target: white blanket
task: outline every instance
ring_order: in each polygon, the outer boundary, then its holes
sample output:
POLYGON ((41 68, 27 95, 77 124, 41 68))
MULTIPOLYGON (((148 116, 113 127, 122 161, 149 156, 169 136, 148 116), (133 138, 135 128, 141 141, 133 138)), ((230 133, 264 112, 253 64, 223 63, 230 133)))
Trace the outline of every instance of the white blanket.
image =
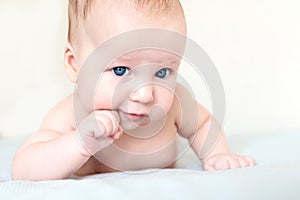
POLYGON ((187 152, 177 163, 178 169, 152 169, 134 172, 125 172, 96 175, 65 180, 36 182, 20 181, 9 181, 10 167, 12 156, 20 143, 20 141, 0 141, 0 177, 3 182, 0 183, 0 199, 72 199, 172 199, 287 199, 292 200, 300 199, 300 151, 298 147, 300 139, 300 133, 290 133, 272 134, 256 136, 233 136, 229 137, 229 142, 234 152, 251 155, 256 158, 257 166, 251 168, 237 169, 227 171, 207 172, 202 172, 200 164, 192 154, 191 152, 187 152))

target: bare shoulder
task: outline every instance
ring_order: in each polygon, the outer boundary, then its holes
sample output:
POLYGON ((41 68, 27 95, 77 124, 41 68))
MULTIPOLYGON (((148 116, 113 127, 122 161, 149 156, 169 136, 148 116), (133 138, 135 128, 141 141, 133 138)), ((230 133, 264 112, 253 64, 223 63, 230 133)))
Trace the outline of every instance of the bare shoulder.
POLYGON ((194 99, 191 93, 186 87, 181 84, 177 83, 176 85, 175 94, 178 98, 183 99, 185 99, 194 100, 194 99))
POLYGON ((42 123, 38 131, 31 135, 20 148, 19 151, 20 151, 27 146, 38 142, 48 141, 56 138, 72 130, 74 122, 73 121, 73 113, 72 109, 73 95, 70 95, 61 101, 51 109, 48 112, 42 121, 42 123))
POLYGON ((48 112, 44 118, 41 125, 40 130, 53 130, 62 133, 64 133, 73 129, 74 128, 73 111, 73 93, 62 100, 51 109, 48 112))
POLYGON ((192 94, 187 88, 180 84, 176 85, 175 95, 175 99, 173 104, 173 108, 175 111, 175 118, 176 122, 175 122, 178 128, 178 133, 183 136, 188 138, 188 137, 192 136, 195 131, 199 125, 200 120, 202 121, 203 119, 208 117, 210 115, 208 111, 201 105, 200 105, 192 94))
POLYGON ((188 90, 187 88, 182 85, 178 83, 176 85, 175 94, 175 98, 173 102, 173 108, 176 112, 177 117, 183 118, 182 117, 182 115, 186 113, 190 113, 191 114, 195 112, 195 108, 197 108, 197 105, 198 103, 192 95, 188 90))

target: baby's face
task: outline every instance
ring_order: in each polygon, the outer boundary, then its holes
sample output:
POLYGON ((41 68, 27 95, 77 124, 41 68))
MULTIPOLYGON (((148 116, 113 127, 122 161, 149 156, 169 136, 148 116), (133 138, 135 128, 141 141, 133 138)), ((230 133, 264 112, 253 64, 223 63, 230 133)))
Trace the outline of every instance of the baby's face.
MULTIPOLYGON (((177 71, 179 67, 181 56, 170 53, 170 51, 155 49, 145 49, 141 48, 118 56, 107 66, 99 66, 101 74, 97 83, 97 88, 94 93, 94 101, 93 110, 114 110, 118 112, 120 116, 123 129, 132 129, 138 125, 145 125, 152 121, 156 121, 164 117, 169 110, 173 102, 177 71)), ((136 11, 129 7, 116 6, 110 7, 110 12, 105 12, 102 10, 97 13, 97 6, 85 24, 85 31, 81 31, 79 42, 80 51, 77 55, 77 61, 81 66, 88 59, 90 54, 101 44, 113 36, 129 31, 145 28, 157 28, 171 30, 179 33, 185 35, 186 31, 184 18, 176 13, 146 18, 143 14, 136 11)), ((121 44, 116 43, 114 48, 117 49, 125 45, 136 41, 127 41, 121 44)), ((164 36, 167 41, 169 36, 164 36)), ((175 41, 168 41, 171 43, 175 41)))
POLYGON ((178 69, 180 62, 180 57, 164 51, 158 50, 151 50, 138 50, 127 54, 119 58, 106 68, 100 77, 95 94, 94 103, 95 110, 108 109, 116 110, 119 114, 121 119, 121 126, 125 129, 131 129, 137 125, 145 125, 152 121, 157 121, 166 115, 172 105, 176 83, 176 78, 178 69))

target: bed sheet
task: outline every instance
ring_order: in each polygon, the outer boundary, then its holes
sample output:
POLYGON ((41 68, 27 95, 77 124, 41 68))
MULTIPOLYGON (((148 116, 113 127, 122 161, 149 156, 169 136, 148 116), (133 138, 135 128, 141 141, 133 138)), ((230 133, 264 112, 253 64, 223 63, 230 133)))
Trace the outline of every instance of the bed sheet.
POLYGON ((251 155, 256 158, 257 166, 249 168, 237 169, 227 171, 205 172, 201 170, 201 165, 191 151, 186 152, 177 163, 177 169, 151 169, 132 172, 121 172, 79 177, 72 179, 53 181, 32 182, 28 181, 9 181, 10 167, 12 156, 22 141, 0 141, 0 181, 0 199, 28 199, 32 200, 37 199, 103 199, 292 199, 300 199, 300 153, 299 146, 300 132, 289 133, 283 133, 248 136, 229 136, 228 138, 232 151, 243 154, 251 155))

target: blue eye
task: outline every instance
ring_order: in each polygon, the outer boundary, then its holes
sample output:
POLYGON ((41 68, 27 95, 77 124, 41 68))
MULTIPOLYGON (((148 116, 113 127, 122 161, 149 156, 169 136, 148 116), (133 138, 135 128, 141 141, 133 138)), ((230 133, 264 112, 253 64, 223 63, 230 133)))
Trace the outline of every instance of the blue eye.
POLYGON ((115 75, 119 76, 128 75, 129 73, 129 69, 127 67, 121 66, 117 66, 119 67, 114 67, 112 70, 115 75))
POLYGON ((155 76, 159 78, 163 78, 167 77, 170 73, 170 69, 166 68, 164 68, 156 72, 155 76))

